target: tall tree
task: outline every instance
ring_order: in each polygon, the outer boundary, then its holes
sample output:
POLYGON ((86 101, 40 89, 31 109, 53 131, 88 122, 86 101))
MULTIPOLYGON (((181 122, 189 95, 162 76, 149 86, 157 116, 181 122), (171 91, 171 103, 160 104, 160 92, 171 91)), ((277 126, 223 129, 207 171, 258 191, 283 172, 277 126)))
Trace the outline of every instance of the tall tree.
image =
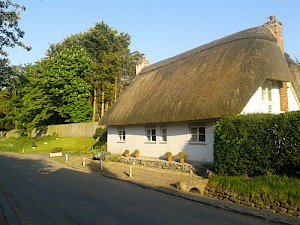
POLYGON ((13 2, 10 0, 0 0, 0 35, 1 33, 0 40, 0 55, 6 57, 7 57, 7 52, 3 49, 6 47, 14 47, 17 45, 27 50, 30 50, 31 48, 20 41, 20 38, 24 38, 23 37, 25 33, 19 27, 20 13, 26 9, 25 7, 13 2))
POLYGON ((91 97, 91 101, 93 105, 93 121, 97 121, 104 113, 113 102, 115 102, 125 87, 129 84, 131 79, 135 76, 135 64, 140 58, 140 53, 136 51, 134 53, 130 53, 129 44, 130 46, 130 36, 126 33, 121 33, 114 29, 113 29, 103 22, 99 23, 96 23, 95 26, 89 29, 85 32, 69 36, 61 42, 57 44, 50 45, 47 55, 50 56, 56 52, 69 47, 75 44, 78 45, 83 46, 89 54, 91 61, 91 68, 92 72, 89 77, 84 78, 89 81, 93 89, 91 97))
POLYGON ((90 84, 83 79, 90 70, 90 60, 86 52, 82 47, 74 46, 57 52, 51 56, 42 60, 27 70, 27 72, 30 82, 30 84, 24 88, 24 95, 22 98, 23 105, 22 110, 20 113, 20 129, 24 131, 30 132, 33 128, 54 124, 76 122, 83 122, 90 121, 92 109, 88 101, 90 94, 91 88, 90 84))

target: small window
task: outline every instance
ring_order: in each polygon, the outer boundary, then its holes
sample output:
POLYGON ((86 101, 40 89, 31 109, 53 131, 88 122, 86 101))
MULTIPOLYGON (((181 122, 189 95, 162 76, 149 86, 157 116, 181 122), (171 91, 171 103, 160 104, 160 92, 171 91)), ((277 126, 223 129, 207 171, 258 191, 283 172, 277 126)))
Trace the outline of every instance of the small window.
POLYGON ((190 127, 191 141, 193 143, 204 143, 206 141, 205 132, 205 126, 203 125, 201 126, 192 126, 190 127))
POLYGON ((164 127, 165 128, 161 128, 161 142, 167 142, 167 129, 164 127))
POLYGON ((262 99, 263 101, 267 101, 271 102, 272 100, 272 90, 274 87, 273 81, 265 81, 263 85, 262 86, 262 99))
POLYGON ((154 128, 146 128, 146 133, 147 141, 150 142, 156 142, 156 129, 154 128))
POLYGON ((119 140, 117 141, 121 142, 125 142, 126 138, 126 134, 125 129, 118 129, 118 134, 119 140))

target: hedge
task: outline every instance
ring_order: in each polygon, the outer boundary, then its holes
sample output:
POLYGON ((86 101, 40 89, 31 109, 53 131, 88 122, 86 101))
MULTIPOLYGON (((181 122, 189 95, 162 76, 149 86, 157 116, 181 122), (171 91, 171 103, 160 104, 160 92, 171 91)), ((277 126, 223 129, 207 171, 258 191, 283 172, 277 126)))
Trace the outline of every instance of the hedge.
POLYGON ((215 172, 220 175, 243 175, 252 176, 261 175, 269 173, 274 174, 284 174, 290 176, 300 176, 300 111, 277 114, 258 114, 238 115, 219 119, 216 125, 215 131, 214 150, 215 172))

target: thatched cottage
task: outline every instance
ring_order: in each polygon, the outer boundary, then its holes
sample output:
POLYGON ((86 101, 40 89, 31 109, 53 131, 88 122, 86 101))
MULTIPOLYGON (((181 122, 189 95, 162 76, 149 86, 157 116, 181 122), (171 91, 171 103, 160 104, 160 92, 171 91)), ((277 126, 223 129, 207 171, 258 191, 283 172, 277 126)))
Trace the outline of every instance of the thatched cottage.
POLYGON ((108 111, 99 123, 108 127, 108 150, 114 153, 123 153, 125 149, 134 150, 139 148, 141 156, 159 157, 163 156, 165 152, 170 151, 174 155, 183 150, 186 154, 186 160, 213 162, 213 152, 214 128, 216 119, 228 115, 259 112, 266 113, 279 113, 294 110, 299 110, 300 75, 294 62, 283 51, 282 25, 273 15, 268 22, 261 26, 241 31, 188 51, 176 56, 143 68, 136 77, 126 91, 120 98, 108 111))

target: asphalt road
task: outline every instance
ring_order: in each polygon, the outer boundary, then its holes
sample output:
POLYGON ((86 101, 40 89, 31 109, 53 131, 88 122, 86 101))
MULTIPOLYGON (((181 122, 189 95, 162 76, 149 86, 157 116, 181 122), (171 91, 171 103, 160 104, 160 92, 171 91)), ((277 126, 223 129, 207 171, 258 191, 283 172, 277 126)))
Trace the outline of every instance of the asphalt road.
POLYGON ((26 155, 5 154, 1 152, 0 157, 0 182, 9 195, 20 224, 52 225, 57 224, 63 225, 74 224, 92 225, 96 224, 113 225, 118 224, 127 225, 159 225, 178 224, 229 225, 249 225, 272 224, 261 219, 222 210, 180 198, 168 195, 145 188, 140 187, 130 183, 104 177, 99 174, 89 174, 67 168, 56 162, 51 161, 26 155))

